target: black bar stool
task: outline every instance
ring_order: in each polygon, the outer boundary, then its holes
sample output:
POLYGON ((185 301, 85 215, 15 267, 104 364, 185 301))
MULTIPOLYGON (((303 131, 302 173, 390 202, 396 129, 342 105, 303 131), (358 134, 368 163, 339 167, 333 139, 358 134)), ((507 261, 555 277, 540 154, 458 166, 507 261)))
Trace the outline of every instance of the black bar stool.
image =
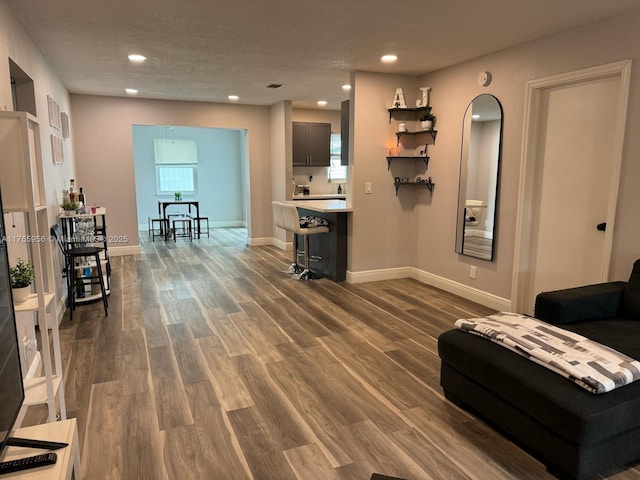
POLYGON ((155 241, 155 237, 158 236, 164 237, 166 240, 168 227, 169 223, 167 219, 161 218, 155 218, 149 217, 149 233, 152 237, 152 241, 155 241))
POLYGON ((180 215, 175 217, 170 221, 172 222, 174 241, 177 241, 177 237, 186 237, 190 239, 188 240, 193 240, 192 221, 191 217, 184 215, 180 215))
MULTIPOLYGON (((86 279, 91 284, 99 284, 101 291, 105 315, 108 316, 108 301, 101 264, 100 253, 104 251, 104 247, 86 246, 77 246, 72 242, 68 242, 64 239, 59 225, 54 225, 51 229, 51 235, 55 237, 65 259, 65 269, 67 276, 68 295, 70 311, 70 320, 72 320, 75 307, 75 295, 74 288, 76 280, 80 280, 84 287, 86 279), (97 271, 97 275, 89 276, 76 277, 76 260, 87 257, 93 257, 95 262, 95 267, 97 271)), ((92 265, 86 267, 94 267, 92 265)))

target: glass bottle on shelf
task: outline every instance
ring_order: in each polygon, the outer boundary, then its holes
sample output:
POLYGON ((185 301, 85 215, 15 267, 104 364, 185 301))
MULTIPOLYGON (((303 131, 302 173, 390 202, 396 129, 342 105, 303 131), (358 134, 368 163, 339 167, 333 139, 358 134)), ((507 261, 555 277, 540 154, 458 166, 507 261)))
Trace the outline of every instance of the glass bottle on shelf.
POLYGON ((77 199, 80 205, 80 207, 84 207, 86 205, 85 200, 85 196, 83 192, 83 188, 81 186, 79 189, 78 197, 77 199))

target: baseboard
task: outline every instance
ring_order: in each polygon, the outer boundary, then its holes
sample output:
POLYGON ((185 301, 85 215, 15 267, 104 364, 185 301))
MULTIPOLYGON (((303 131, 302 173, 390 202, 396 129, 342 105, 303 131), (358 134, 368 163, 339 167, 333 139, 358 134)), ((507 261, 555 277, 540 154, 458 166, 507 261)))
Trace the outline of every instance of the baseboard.
POLYGON ((271 237, 263 237, 259 238, 248 238, 247 243, 250 246, 268 246, 273 245, 273 238, 271 237))
POLYGON ((245 221, 237 220, 233 220, 229 221, 210 221, 210 228, 247 228, 247 224, 245 221))
POLYGON ((130 246, 109 246, 108 252, 110 256, 120 256, 133 255, 137 255, 141 254, 141 249, 140 245, 134 245, 130 246))
POLYGON ((348 271, 346 279, 348 283, 361 283, 374 281, 389 280, 404 278, 412 278, 428 285, 435 287, 477 303, 499 311, 511 311, 512 307, 512 302, 508 299, 500 297, 454 281, 441 277, 413 267, 402 267, 398 268, 384 269, 357 272, 352 272, 348 271))
POLYGON ((496 310, 501 311, 512 311, 512 304, 511 300, 459 283, 418 269, 412 268, 412 273, 411 277, 421 282, 467 299, 496 310))
POLYGON ((275 246, 275 247, 285 251, 292 251, 293 247, 293 242, 287 242, 276 238, 272 238, 272 242, 271 245, 275 246))
POLYGON ((400 267, 398 268, 382 269, 359 272, 355 272, 347 271, 346 277, 346 281, 350 283, 362 283, 374 281, 388 280, 404 278, 411 278, 411 267, 400 267))

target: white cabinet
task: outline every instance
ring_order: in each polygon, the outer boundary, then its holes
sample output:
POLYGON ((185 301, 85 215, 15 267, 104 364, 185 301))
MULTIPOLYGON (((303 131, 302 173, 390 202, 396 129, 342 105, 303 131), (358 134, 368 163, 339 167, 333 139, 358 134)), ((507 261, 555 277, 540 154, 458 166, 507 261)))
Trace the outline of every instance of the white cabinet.
POLYGON ((52 245, 50 241, 46 195, 44 182, 38 119, 25 112, 0 112, 0 183, 5 214, 9 213, 18 219, 18 223, 24 226, 24 231, 12 238, 8 231, 7 243, 10 258, 13 250, 33 264, 35 271, 35 280, 32 293, 26 302, 13 305, 16 312, 36 312, 41 335, 41 348, 45 376, 25 379, 25 406, 47 403, 50 421, 56 421, 56 396, 60 407, 60 417, 66 420, 66 411, 62 375, 62 369, 55 289, 55 283, 59 276, 54 274, 52 245))
MULTIPOLYGON (((1 477, 6 479, 35 480, 81 480, 81 463, 76 419, 70 419, 65 421, 50 423, 23 428, 16 430, 11 434, 15 437, 67 443, 68 446, 54 451, 57 455, 57 461, 54 465, 17 472, 1 477)), ((1 461, 9 461, 43 453, 42 449, 9 446, 4 448, 2 452, 1 461)))

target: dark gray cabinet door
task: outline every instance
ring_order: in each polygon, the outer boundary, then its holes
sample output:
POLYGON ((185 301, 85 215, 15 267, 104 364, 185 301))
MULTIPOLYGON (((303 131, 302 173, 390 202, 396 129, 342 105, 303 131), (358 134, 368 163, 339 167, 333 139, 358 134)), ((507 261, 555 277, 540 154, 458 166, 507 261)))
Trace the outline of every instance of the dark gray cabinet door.
POLYGON ((341 103, 341 165, 346 166, 348 165, 349 139, 349 132, 350 128, 349 123, 349 111, 350 101, 346 100, 341 103))
POLYGON ((293 146, 293 166, 330 166, 330 152, 331 124, 327 123, 317 123, 293 122, 292 128, 293 146))
POLYGON ((308 166, 308 123, 293 122, 292 128, 293 148, 293 166, 308 166))

